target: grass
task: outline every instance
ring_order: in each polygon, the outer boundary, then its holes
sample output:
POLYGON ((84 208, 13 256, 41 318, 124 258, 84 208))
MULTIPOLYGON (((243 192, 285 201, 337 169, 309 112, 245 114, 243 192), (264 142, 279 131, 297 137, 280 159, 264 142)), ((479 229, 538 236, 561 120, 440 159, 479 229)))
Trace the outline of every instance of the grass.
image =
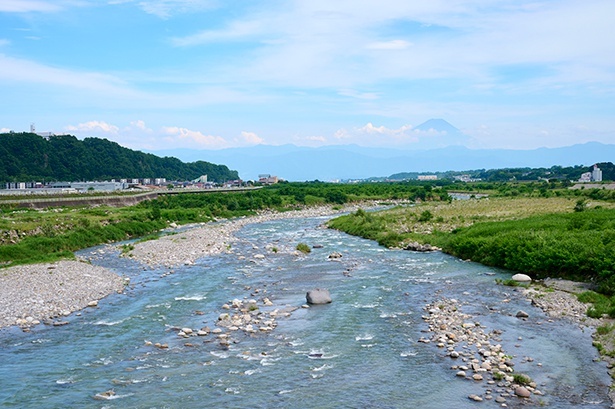
POLYGON ((399 207, 382 212, 370 213, 361 210, 328 222, 330 227, 373 240, 387 247, 403 247, 410 242, 428 243, 440 247, 446 252, 462 259, 469 259, 487 265, 530 274, 536 278, 561 277, 582 281, 596 281, 602 293, 615 294, 615 204, 610 202, 593 202, 583 212, 575 212, 575 199, 557 197, 541 198, 493 198, 459 201, 448 204, 440 202, 411 207, 399 207))
POLYGON ((311 248, 305 243, 299 243, 296 247, 296 249, 304 254, 308 254, 311 252, 311 248))
POLYGON ((519 373, 516 373, 512 375, 515 383, 519 385, 528 385, 532 382, 531 378, 527 375, 519 373))

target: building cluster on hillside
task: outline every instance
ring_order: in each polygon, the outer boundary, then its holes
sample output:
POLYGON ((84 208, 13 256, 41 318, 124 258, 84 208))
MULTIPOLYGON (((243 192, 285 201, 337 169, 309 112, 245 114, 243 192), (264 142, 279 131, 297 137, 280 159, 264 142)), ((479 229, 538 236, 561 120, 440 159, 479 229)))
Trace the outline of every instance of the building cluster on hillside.
POLYGON ((462 174, 464 175, 459 175, 453 176, 454 181, 458 181, 466 183, 482 181, 482 179, 480 178, 472 178, 470 175, 466 174, 462 174))
POLYGON ((602 173, 601 169, 599 169, 597 165, 594 165, 593 169, 591 172, 587 172, 583 173, 578 181, 579 182, 601 182, 602 180, 602 173))
POLYGON ((279 182, 279 180, 277 176, 273 176, 269 174, 260 174, 259 177, 258 183, 264 184, 266 185, 275 184, 279 182))
POLYGON ((149 187, 154 188, 158 188, 162 186, 167 186, 167 182, 165 178, 144 178, 140 179, 136 178, 130 179, 113 179, 109 181, 65 182, 51 182, 47 183, 35 182, 7 182, 4 189, 0 189, 0 194, 7 195, 15 194, 24 195, 33 194, 40 195, 64 193, 111 192, 130 189, 141 189, 149 187))

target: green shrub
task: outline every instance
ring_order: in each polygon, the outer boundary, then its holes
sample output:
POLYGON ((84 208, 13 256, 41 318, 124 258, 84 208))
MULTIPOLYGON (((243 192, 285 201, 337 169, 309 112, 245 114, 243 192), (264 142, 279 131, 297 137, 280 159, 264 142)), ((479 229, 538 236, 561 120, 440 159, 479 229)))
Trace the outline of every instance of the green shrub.
POLYGON ((532 382, 531 378, 527 375, 523 374, 513 374, 513 378, 515 383, 519 385, 528 385, 532 382))
POLYGON ((305 254, 309 254, 311 251, 311 250, 310 246, 304 243, 300 243, 296 246, 296 250, 297 250, 305 254))

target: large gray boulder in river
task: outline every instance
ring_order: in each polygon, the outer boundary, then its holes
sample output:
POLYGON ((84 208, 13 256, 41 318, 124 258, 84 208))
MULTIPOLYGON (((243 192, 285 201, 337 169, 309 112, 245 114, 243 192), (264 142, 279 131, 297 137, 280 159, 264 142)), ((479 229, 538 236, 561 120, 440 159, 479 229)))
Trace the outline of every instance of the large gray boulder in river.
POLYGON ((316 288, 308 291, 306 295, 306 299, 308 304, 324 304, 331 303, 332 301, 329 291, 325 289, 316 288))

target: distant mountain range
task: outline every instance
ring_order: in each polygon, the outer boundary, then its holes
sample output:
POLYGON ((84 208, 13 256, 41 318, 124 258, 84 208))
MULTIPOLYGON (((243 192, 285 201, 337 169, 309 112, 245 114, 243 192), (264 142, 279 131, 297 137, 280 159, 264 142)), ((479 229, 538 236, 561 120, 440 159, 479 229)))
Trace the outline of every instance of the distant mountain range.
POLYGON ((232 169, 236 169, 243 180, 256 180, 259 174, 271 174, 290 181, 307 181, 316 180, 327 181, 343 179, 364 179, 372 177, 387 177, 396 173, 411 172, 461 171, 466 170, 528 167, 532 168, 560 166, 591 165, 595 163, 612 161, 615 156, 615 145, 590 142, 559 148, 542 148, 531 150, 487 149, 474 150, 461 146, 457 146, 417 151, 386 148, 370 148, 353 145, 328 146, 315 148, 286 145, 278 146, 260 145, 244 148, 232 148, 220 150, 196 150, 180 149, 151 152, 160 156, 172 156, 188 162, 203 160, 214 163, 222 163, 232 169))
POLYGON ((465 147, 470 138, 444 119, 431 119, 407 131, 415 134, 421 148, 377 148, 354 145, 339 145, 314 148, 291 145, 272 146, 266 145, 218 150, 201 150, 179 149, 150 152, 160 156, 172 156, 188 162, 199 160, 223 164, 238 171, 243 180, 257 180, 259 174, 270 174, 291 181, 367 179, 374 177, 383 177, 406 172, 436 172, 529 167, 533 168, 557 166, 591 165, 595 163, 612 161, 615 156, 615 145, 607 145, 595 142, 557 148, 543 148, 531 150, 485 149, 474 150, 465 147))

